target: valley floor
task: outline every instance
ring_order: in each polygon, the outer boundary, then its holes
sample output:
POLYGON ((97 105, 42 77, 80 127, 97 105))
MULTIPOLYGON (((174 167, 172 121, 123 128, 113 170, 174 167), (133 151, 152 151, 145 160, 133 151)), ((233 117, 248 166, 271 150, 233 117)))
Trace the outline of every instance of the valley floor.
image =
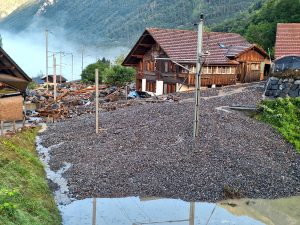
POLYGON ((73 164, 64 174, 70 187, 70 193, 74 198, 102 197, 151 196, 178 198, 189 201, 216 201, 231 197, 264 198, 276 198, 300 194, 300 155, 296 153, 294 147, 282 138, 280 134, 270 126, 256 120, 240 112, 231 110, 226 106, 239 105, 256 105, 261 101, 264 88, 262 83, 256 83, 218 89, 202 90, 201 108, 200 135, 195 146, 193 139, 193 120, 194 112, 193 93, 181 94, 181 101, 147 104, 101 113, 100 120, 102 131, 98 136, 94 132, 94 116, 87 115, 51 125, 41 136, 45 147, 56 146, 51 148, 51 156, 50 165, 52 170, 59 170, 65 162, 73 164))

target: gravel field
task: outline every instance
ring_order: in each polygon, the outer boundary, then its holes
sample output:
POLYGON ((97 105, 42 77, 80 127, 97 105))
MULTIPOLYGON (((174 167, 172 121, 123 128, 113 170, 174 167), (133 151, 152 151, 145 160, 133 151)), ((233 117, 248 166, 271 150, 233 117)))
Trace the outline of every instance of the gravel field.
POLYGON ((64 174, 70 187, 70 194, 77 199, 92 197, 154 196, 172 198, 178 198, 189 201, 209 201, 214 202, 228 197, 228 193, 233 193, 237 196, 253 198, 275 198, 293 195, 300 193, 300 156, 296 152, 292 145, 288 143, 271 127, 247 116, 240 112, 217 110, 220 106, 243 105, 255 105, 261 100, 263 91, 263 83, 217 89, 203 90, 203 97, 201 103, 201 135, 195 146, 192 135, 194 108, 192 100, 193 93, 180 94, 181 102, 150 103, 101 113, 101 126, 104 130, 98 135, 94 134, 94 117, 90 115, 74 118, 60 123, 50 124, 46 132, 42 133, 43 145, 47 147, 63 142, 60 147, 51 149, 51 158, 50 165, 53 170, 57 170, 62 167, 64 162, 72 163, 72 167, 64 174))

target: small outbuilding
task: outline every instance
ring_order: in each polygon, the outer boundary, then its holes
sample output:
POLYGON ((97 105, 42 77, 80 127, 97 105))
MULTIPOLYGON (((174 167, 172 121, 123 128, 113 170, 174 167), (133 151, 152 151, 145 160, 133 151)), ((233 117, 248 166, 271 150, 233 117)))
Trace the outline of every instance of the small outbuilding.
MULTIPOLYGON (((60 75, 56 75, 56 83, 58 84, 62 83, 66 83, 67 81, 68 80, 64 77, 60 75)), ((48 84, 50 84, 50 85, 54 83, 54 75, 48 75, 48 84)), ((44 83, 47 83, 47 78, 45 75, 42 79, 44 83)))

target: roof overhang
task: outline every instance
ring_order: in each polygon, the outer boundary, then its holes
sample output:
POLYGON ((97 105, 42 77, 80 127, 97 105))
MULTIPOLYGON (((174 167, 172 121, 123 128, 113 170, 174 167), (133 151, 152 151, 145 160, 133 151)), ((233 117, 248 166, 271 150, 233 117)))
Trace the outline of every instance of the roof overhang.
POLYGON ((27 86, 30 81, 31 83, 31 78, 21 69, 5 51, 0 47, 0 82, 1 82, 8 85, 13 88, 22 92, 25 92, 27 86))
POLYGON ((140 61, 143 57, 145 53, 151 49, 152 45, 156 43, 156 42, 151 35, 146 29, 144 32, 125 59, 122 64, 124 66, 133 66, 139 63, 140 61))

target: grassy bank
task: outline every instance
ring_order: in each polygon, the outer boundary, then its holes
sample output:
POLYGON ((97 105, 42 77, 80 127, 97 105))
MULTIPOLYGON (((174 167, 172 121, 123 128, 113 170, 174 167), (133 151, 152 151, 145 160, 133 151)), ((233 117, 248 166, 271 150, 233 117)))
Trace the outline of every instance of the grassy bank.
POLYGON ((263 121, 270 124, 275 128, 282 134, 284 138, 295 146, 297 151, 300 153, 300 97, 296 98, 279 98, 275 100, 269 100, 265 101, 261 104, 262 112, 257 116, 259 120, 263 121))
POLYGON ((47 225, 56 225, 61 223, 61 219, 53 198, 49 189, 45 178, 45 174, 42 163, 40 162, 35 149, 35 138, 37 133, 37 129, 31 129, 18 134, 11 138, 0 137, 0 224, 7 225, 36 225, 40 224, 47 225))

